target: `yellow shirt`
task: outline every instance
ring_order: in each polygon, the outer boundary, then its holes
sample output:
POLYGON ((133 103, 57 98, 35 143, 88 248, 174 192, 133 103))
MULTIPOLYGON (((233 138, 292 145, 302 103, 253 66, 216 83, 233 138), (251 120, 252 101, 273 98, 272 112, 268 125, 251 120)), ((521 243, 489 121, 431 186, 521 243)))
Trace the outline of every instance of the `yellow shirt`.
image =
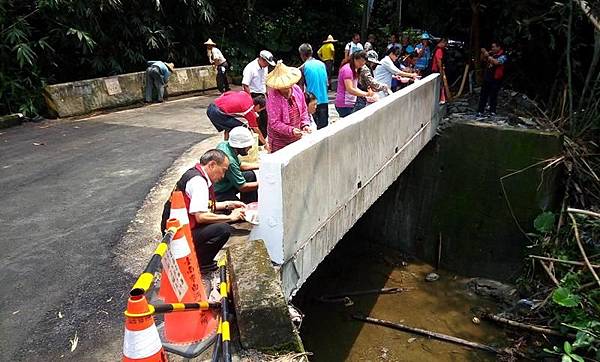
POLYGON ((335 49, 333 44, 331 43, 326 43, 321 46, 317 52, 318 56, 320 57, 322 61, 333 60, 334 60, 335 49))

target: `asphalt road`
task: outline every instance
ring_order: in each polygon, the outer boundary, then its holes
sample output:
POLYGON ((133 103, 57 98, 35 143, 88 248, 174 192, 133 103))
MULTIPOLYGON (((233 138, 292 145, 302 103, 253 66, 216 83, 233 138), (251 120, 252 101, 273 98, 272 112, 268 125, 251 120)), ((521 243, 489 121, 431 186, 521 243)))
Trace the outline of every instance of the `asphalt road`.
POLYGON ((115 345, 115 336, 122 335, 123 322, 122 313, 132 279, 115 260, 118 243, 149 191, 168 167, 186 150, 215 132, 205 117, 205 108, 212 97, 197 97, 74 121, 49 121, 0 130, 0 243, 2 254, 0 270, 0 360, 14 361, 99 360, 96 352, 110 344, 115 345), (76 335, 78 340, 76 351, 71 352, 71 345, 76 335))

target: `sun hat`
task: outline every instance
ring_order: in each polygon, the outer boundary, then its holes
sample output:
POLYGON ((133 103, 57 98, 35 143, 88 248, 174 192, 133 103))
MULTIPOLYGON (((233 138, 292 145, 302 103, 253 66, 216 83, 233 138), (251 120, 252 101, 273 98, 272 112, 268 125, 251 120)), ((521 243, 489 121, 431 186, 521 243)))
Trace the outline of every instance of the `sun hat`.
POLYGON ((204 41, 204 45, 211 45, 216 46, 217 44, 212 41, 213 40, 209 38, 205 43, 204 41))
POLYGON ((322 43, 331 43, 336 42, 339 40, 335 40, 332 35, 328 35, 327 39, 322 43))
POLYGON ((378 56, 377 52, 373 50, 369 50, 367 53, 367 61, 376 64, 380 64, 380 61, 378 60, 378 56))
POLYGON ((431 40, 431 36, 426 32, 424 32, 421 36, 421 40, 431 40))
POLYGON ((275 89, 282 89, 289 88, 298 82, 301 78, 301 73, 299 69, 294 67, 288 67, 280 60, 272 71, 267 75, 266 80, 266 86, 275 89))
POLYGON ((175 67, 174 68, 174 63, 165 63, 165 64, 169 69, 172 73, 174 71, 175 67))
POLYGON ((228 142, 231 147, 236 148, 245 148, 253 146, 254 142, 254 138, 251 132, 247 128, 242 126, 239 126, 234 128, 230 131, 229 136, 228 142))
POLYGON ((266 50, 262 50, 259 54, 260 57, 266 61, 269 65, 274 66, 276 65, 272 53, 266 50))

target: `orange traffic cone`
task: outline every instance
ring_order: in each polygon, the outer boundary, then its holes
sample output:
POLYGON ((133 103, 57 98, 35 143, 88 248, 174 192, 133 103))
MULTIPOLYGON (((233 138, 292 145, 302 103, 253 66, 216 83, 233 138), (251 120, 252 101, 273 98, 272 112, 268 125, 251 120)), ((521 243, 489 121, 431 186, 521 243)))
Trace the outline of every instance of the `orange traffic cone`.
MULTIPOLYGON (((163 259, 163 269, 159 294, 167 303, 192 302, 206 300, 206 291, 203 285, 194 246, 191 238, 186 235, 185 228, 189 229, 189 225, 185 225, 178 230, 169 246, 168 252, 163 259)), ((216 334, 216 330, 218 325, 215 313, 210 310, 195 310, 186 312, 169 313, 164 315, 164 324, 159 327, 163 344, 166 350, 191 358, 200 353, 212 343, 216 334)), ((173 192, 171 215, 179 215, 176 208, 182 206, 185 213, 185 219, 182 224, 187 222, 187 213, 181 192, 173 192)), ((167 219, 167 228, 181 223, 179 219, 167 219)))
POLYGON ((123 362, 133 361, 154 362, 167 362, 167 357, 162 345, 151 311, 144 295, 134 296, 129 298, 126 313, 125 328, 123 348, 123 362))

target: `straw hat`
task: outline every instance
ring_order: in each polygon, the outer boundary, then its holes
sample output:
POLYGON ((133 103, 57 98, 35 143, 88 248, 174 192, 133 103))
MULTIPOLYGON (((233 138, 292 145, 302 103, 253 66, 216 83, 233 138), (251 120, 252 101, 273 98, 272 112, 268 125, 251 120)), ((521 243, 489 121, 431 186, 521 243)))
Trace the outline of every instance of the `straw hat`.
POLYGON ((289 88, 293 85, 297 83, 301 78, 301 73, 299 69, 294 67, 288 67, 280 60, 272 71, 267 75, 266 80, 266 85, 271 88, 276 89, 282 89, 289 88))
POLYGON ((330 33, 325 41, 322 42, 325 43, 333 43, 338 41, 337 39, 336 41, 330 33))
POLYGON ((209 38, 205 43, 204 41, 204 45, 209 45, 216 46, 217 44, 212 41, 213 40, 209 38))
POLYGON ((175 67, 174 68, 174 63, 165 63, 165 64, 169 69, 172 73, 174 71, 175 67))

